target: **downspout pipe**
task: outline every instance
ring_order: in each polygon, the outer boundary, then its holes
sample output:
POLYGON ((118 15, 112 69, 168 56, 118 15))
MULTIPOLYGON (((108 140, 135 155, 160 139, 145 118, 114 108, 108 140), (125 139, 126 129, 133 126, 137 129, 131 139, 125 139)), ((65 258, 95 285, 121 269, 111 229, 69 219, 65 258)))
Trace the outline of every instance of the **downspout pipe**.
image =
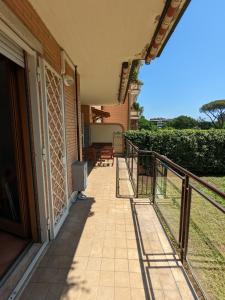
POLYGON ((80 140, 80 131, 81 127, 80 129, 79 117, 79 113, 78 96, 78 76, 77 67, 76 65, 74 70, 75 90, 75 95, 76 111, 77 127, 77 136, 78 152, 78 161, 79 161, 83 160, 81 158, 81 153, 80 149, 81 145, 80 140))

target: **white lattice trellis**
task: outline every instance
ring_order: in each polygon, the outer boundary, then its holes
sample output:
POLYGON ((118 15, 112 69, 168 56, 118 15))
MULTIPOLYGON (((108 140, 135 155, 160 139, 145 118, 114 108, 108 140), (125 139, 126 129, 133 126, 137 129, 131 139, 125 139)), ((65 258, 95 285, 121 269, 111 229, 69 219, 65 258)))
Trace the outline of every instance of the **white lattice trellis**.
POLYGON ((45 91, 46 89, 46 115, 47 125, 48 147, 48 151, 50 174, 50 182, 52 209, 53 225, 55 228, 60 221, 67 209, 67 192, 66 173, 65 154, 64 113, 62 95, 62 81, 60 76, 48 65, 44 63, 45 91))

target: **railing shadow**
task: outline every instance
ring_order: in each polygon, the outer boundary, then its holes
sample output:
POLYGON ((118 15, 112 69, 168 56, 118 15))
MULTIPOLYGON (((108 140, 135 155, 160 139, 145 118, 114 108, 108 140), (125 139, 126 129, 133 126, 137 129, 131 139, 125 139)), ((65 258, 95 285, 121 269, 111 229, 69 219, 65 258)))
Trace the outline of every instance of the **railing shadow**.
MULTIPOLYGON (((139 218, 142 218, 138 212, 137 206, 144 206, 149 207, 150 203, 147 201, 141 201, 131 198, 130 199, 130 203, 132 214, 135 233, 139 258, 140 265, 142 273, 142 278, 144 286, 146 299, 156 299, 155 290, 154 286, 159 283, 157 283, 155 278, 151 278, 151 272, 160 269, 161 274, 163 271, 167 272, 166 270, 172 270, 177 269, 182 275, 185 279, 193 295, 193 298, 197 299, 192 287, 189 281, 189 279, 181 264, 180 260, 177 255, 174 249, 171 246, 171 251, 154 251, 154 252, 147 250, 143 236, 143 231, 141 227, 139 218)), ((170 244, 169 240, 167 239, 168 243, 170 244)))

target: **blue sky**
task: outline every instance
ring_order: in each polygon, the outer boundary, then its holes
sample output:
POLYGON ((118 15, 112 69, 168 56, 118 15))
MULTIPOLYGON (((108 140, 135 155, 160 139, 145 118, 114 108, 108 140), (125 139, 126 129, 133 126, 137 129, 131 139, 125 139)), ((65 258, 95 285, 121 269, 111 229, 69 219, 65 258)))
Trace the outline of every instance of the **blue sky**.
POLYGON ((160 57, 152 61, 150 65, 143 65, 141 69, 139 77, 144 83, 142 90, 138 98, 138 102, 144 107, 144 114, 146 118, 157 117, 164 117, 171 118, 180 115, 188 115, 197 118, 200 116, 205 117, 199 111, 200 106, 210 101, 225 98, 225 0, 192 0, 190 4, 163 51, 160 57))

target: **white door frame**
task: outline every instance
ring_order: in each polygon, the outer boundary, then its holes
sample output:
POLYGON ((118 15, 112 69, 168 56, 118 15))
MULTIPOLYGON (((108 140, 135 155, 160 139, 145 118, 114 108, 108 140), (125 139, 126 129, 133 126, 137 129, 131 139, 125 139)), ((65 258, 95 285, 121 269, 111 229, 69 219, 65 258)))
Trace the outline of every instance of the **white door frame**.
POLYGON ((45 171, 43 150, 42 135, 42 129, 41 106, 42 98, 40 93, 39 86, 39 77, 37 73, 37 57, 36 53, 33 55, 27 54, 27 64, 28 70, 27 70, 29 85, 29 90, 31 102, 32 128, 33 132, 34 150, 35 164, 36 174, 36 178, 38 197, 39 222, 40 228, 40 237, 42 243, 49 240, 48 227, 48 215, 46 194, 45 183, 45 171))

